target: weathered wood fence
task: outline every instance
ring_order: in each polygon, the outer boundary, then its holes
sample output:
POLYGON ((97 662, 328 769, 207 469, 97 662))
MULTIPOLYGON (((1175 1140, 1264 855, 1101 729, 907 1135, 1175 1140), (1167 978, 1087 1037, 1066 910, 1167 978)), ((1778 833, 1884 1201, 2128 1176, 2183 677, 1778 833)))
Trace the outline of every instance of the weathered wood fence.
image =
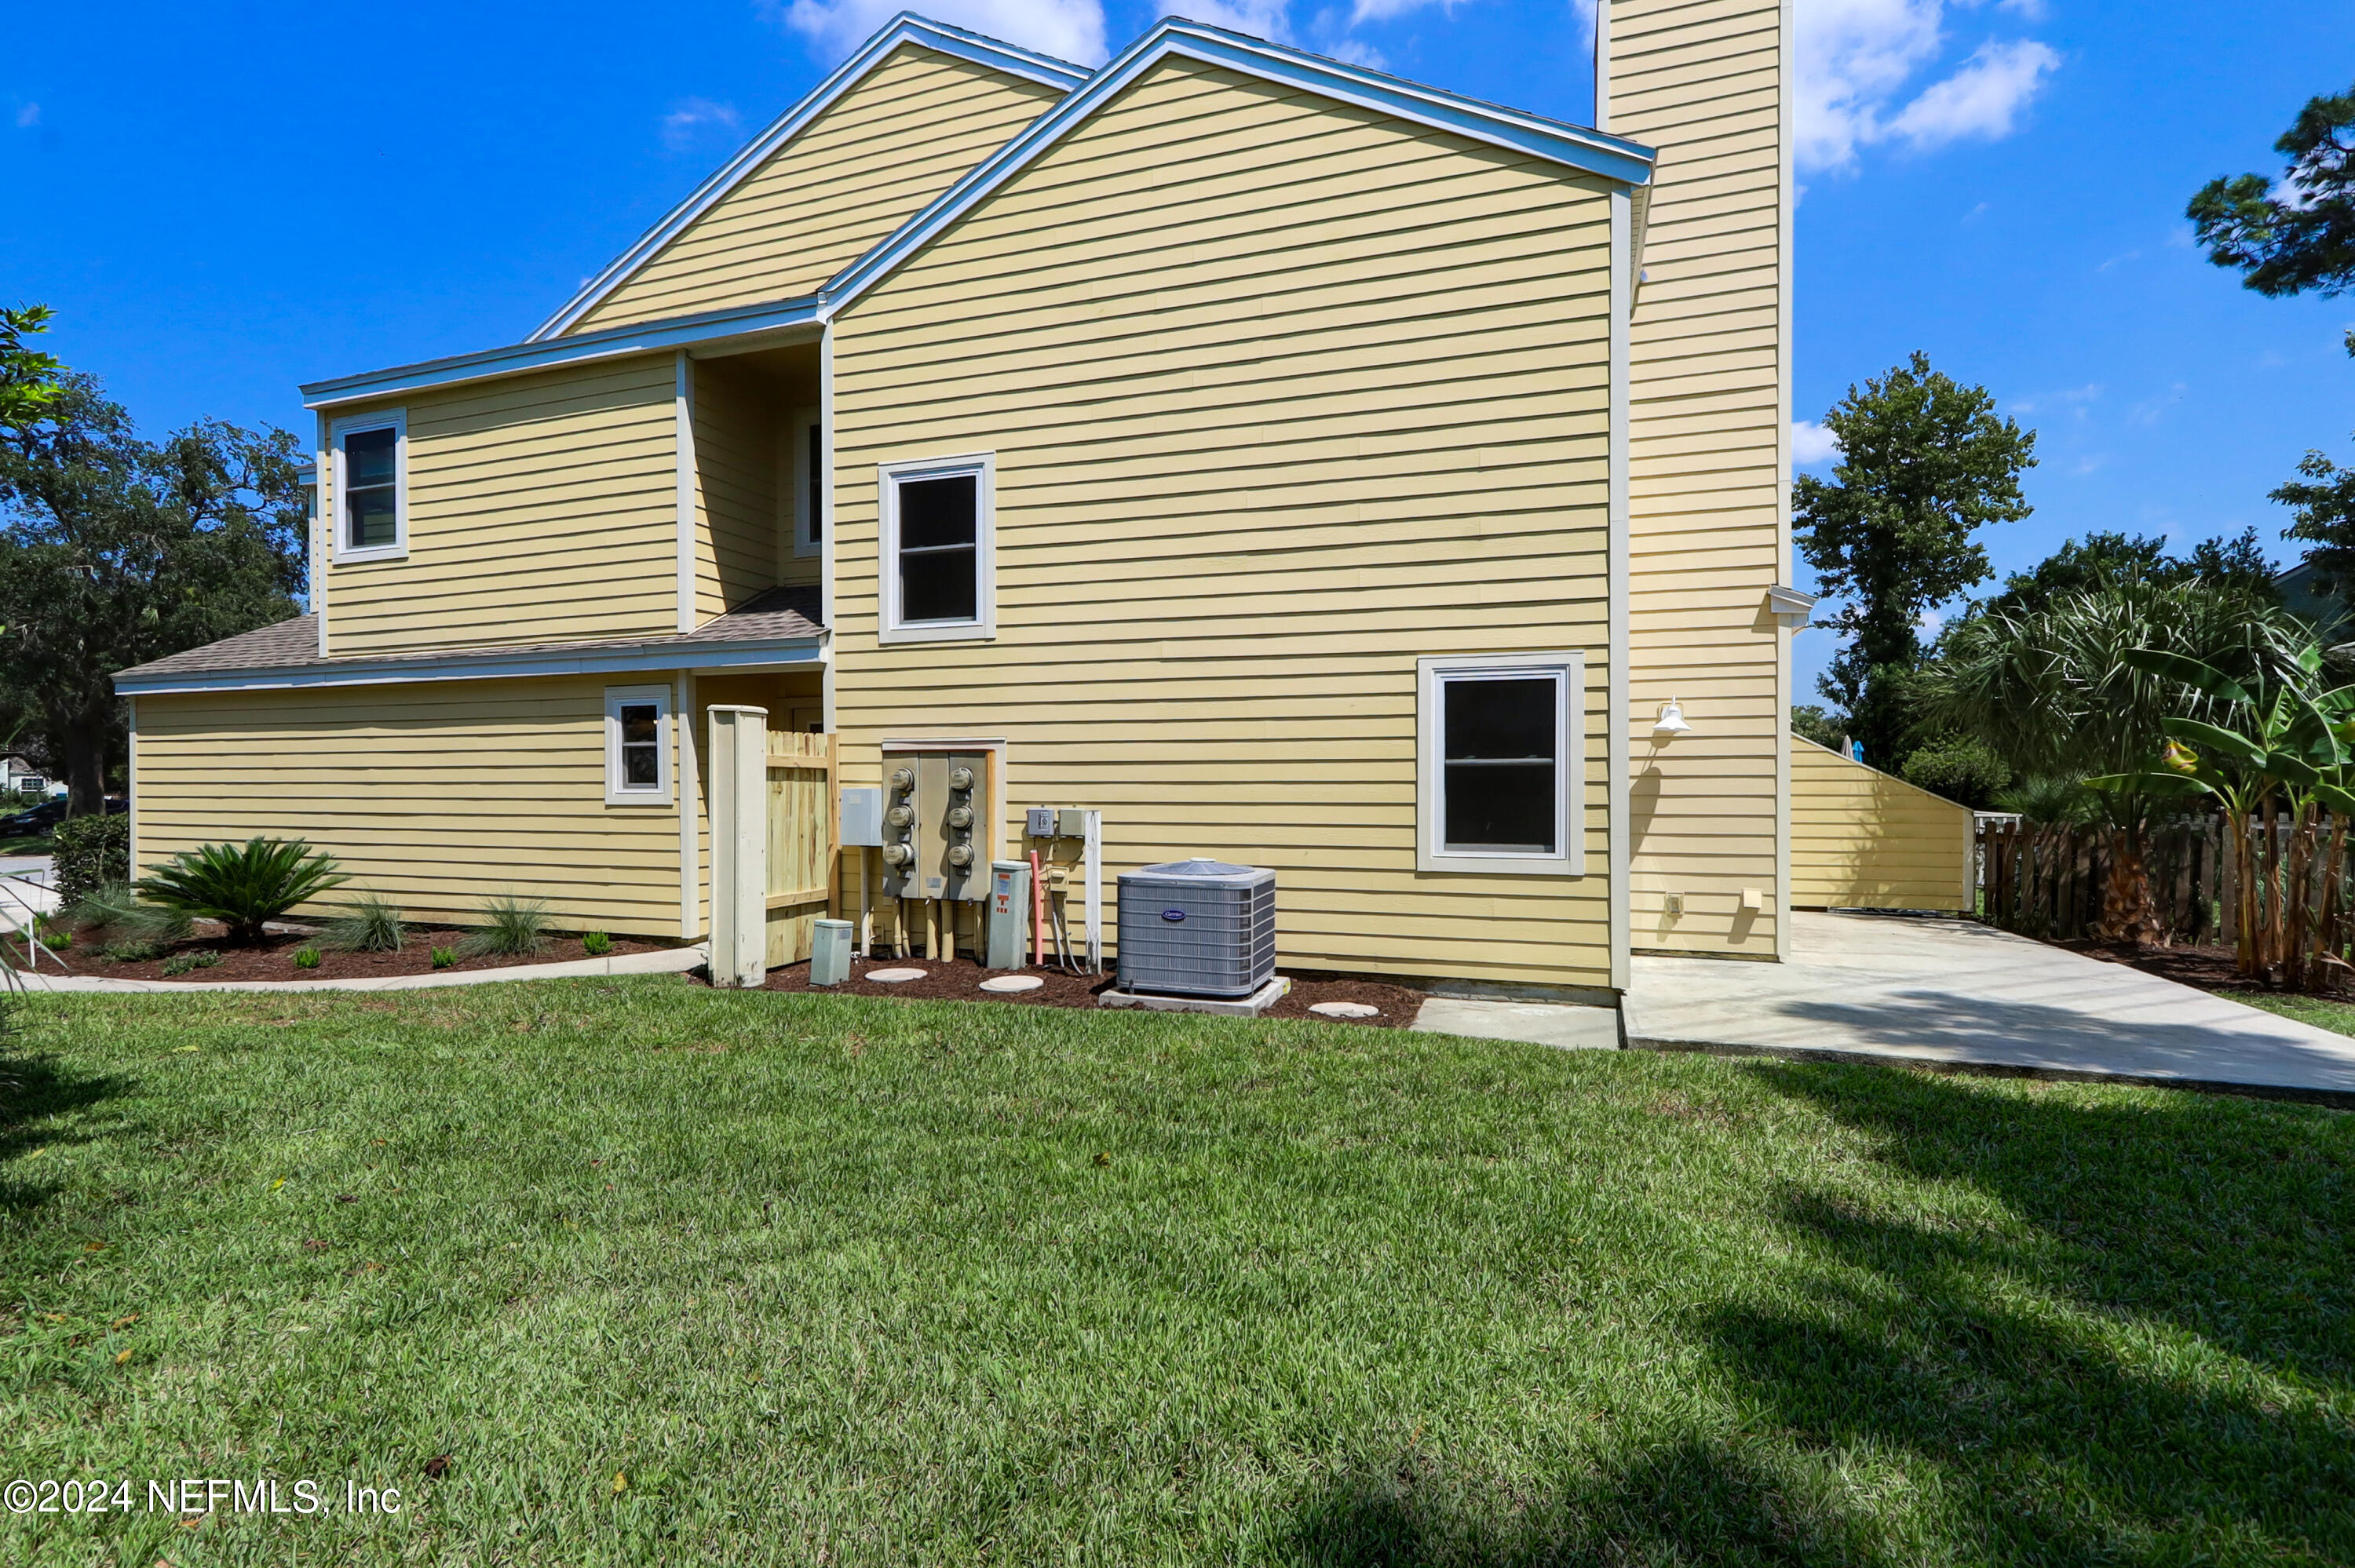
MULTIPOLYGON (((2246 863, 2256 867, 2249 889, 2239 886, 2243 858, 2233 853, 2232 823, 2222 814, 2153 827, 2144 836, 2144 854, 2158 929, 2171 942, 2236 947, 2243 920, 2254 922, 2259 967, 2296 969, 2295 983, 2320 983, 2327 969, 2334 984, 2350 974, 2343 962, 2355 938, 2355 888, 2346 851, 2350 823, 2311 808, 2299 819, 2282 812, 2267 821, 2252 816, 2238 826, 2251 840, 2246 863)), ((1979 914, 1990 923, 2025 935, 2064 940, 2096 935, 2115 841, 2111 831, 2096 827, 2041 825, 2013 821, 1983 822, 1977 832, 1979 914)))

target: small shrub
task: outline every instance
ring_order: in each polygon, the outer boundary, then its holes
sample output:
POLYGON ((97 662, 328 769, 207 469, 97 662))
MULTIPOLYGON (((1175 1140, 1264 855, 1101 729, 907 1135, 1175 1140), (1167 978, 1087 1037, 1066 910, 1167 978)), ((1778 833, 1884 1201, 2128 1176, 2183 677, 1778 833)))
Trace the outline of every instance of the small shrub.
POLYGON ((155 941, 127 940, 114 943, 100 948, 101 955, 112 962, 132 963, 150 961, 161 956, 162 947, 155 941))
POLYGON ((397 952, 401 949, 403 917, 399 906, 376 895, 364 894, 356 898, 345 914, 330 918, 322 928, 321 946, 333 950, 397 952))
POLYGON ((293 962, 298 969, 309 970, 318 969, 323 956, 317 947, 306 946, 296 950, 293 956, 293 962))
POLYGON ((466 957, 496 956, 528 956, 538 952, 542 944, 546 918, 545 901, 504 895, 485 901, 478 906, 485 925, 460 940, 459 951, 466 957))
POLYGON ((243 844, 212 843, 176 855, 137 884, 138 891, 150 901, 193 916, 219 919, 227 926, 229 941, 241 945, 260 941, 264 923, 348 879, 331 855, 313 851, 305 842, 269 839, 257 835, 243 844))
POLYGON ((74 932, 60 921, 49 916, 40 916, 35 921, 35 935, 43 945, 55 951, 63 951, 70 948, 74 941, 74 932))
POLYGON ((458 955, 454 948, 446 947, 435 947, 431 949, 431 963, 433 969, 444 969, 452 967, 457 962, 458 955))
POLYGON ((584 951, 591 956, 603 956, 611 952, 613 945, 609 935, 602 931, 593 931, 585 934, 582 939, 584 951))
POLYGON ((106 885, 125 884, 130 880, 128 814, 71 816, 58 825, 53 834, 55 885, 64 905, 74 905, 106 885))
POLYGON ((1987 810, 2010 779, 2009 768, 1985 742, 1974 736, 1947 735, 1912 752, 1900 767, 1900 775, 1910 784, 1976 810, 1987 810))
POLYGON ((130 885, 119 882, 101 885, 69 906, 65 917, 69 923, 85 931, 106 934, 119 943, 154 943, 181 939, 187 935, 193 923, 186 914, 144 901, 130 885))
POLYGON ((209 969, 219 964, 220 955, 217 952, 207 950, 177 955, 165 960, 161 972, 167 977, 174 977, 196 970, 209 969))
POLYGON ((2092 821, 2099 805, 2093 792, 2075 778, 2040 776, 2024 779, 1996 797, 1996 809, 2018 813, 2030 822, 2041 825, 2082 825, 2092 821))

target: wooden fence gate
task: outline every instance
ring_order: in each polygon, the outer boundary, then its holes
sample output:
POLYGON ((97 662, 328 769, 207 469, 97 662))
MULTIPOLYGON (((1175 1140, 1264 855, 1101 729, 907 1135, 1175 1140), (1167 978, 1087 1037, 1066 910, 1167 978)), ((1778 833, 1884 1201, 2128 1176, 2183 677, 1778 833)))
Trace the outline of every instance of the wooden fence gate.
POLYGON ((815 921, 832 910, 838 850, 835 752, 831 736, 767 729, 765 709, 716 705, 709 710, 709 807, 711 832, 711 974, 718 986, 758 986, 765 969, 806 959, 811 955, 815 921))

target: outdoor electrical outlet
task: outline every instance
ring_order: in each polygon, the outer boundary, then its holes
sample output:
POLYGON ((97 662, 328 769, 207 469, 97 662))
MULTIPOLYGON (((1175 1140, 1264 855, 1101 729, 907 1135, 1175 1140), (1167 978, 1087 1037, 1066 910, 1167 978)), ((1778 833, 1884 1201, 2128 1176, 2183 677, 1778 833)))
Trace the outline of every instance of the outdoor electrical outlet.
POLYGON ((1684 913, 1684 895, 1678 892, 1671 892, 1664 895, 1664 912, 1670 916, 1678 916, 1684 913))

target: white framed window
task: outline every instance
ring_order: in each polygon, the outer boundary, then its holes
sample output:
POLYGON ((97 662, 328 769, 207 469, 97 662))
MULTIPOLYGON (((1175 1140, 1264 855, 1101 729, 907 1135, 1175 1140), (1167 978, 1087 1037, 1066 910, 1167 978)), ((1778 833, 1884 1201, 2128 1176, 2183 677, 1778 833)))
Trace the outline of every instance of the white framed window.
POLYGON ((1418 870, 1506 874, 1583 875, 1582 832, 1584 671, 1582 654, 1568 652, 1420 659, 1418 662, 1418 870))
POLYGON ((994 453, 879 464, 880 641, 887 642, 987 639, 995 636, 994 564, 994 453))
POLYGON ((817 408, 796 410, 788 422, 793 542, 792 554, 798 558, 821 555, 826 525, 826 452, 822 418, 817 408))
POLYGON ((408 546, 408 473, 405 410, 396 409, 337 420, 331 428, 335 515, 334 559, 339 564, 404 556, 408 546))
POLYGON ((606 798, 609 804, 668 804, 672 800, 671 731, 671 692, 666 685, 607 687, 605 696, 605 752, 606 798))

